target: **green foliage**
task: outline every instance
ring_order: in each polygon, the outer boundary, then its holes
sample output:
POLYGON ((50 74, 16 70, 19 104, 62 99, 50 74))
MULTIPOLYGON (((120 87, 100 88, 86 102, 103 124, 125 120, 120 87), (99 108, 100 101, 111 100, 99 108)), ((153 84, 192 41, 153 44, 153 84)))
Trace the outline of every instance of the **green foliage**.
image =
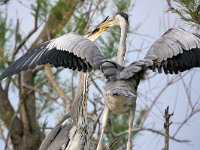
POLYGON ((91 2, 93 1, 87 0, 84 2, 86 3, 79 3, 76 10, 73 15, 73 16, 70 21, 67 25, 66 28, 68 33, 69 32, 73 32, 83 35, 85 30, 86 30, 88 23, 89 25, 90 18, 89 20, 90 16, 90 12, 88 12, 88 5, 93 3, 91 2))
POLYGON ((110 120, 106 129, 105 136, 106 134, 105 138, 106 137, 104 142, 109 144, 110 145, 113 141, 117 139, 117 142, 114 149, 117 147, 119 148, 117 149, 125 149, 125 147, 127 140, 127 134, 122 135, 124 136, 119 136, 118 138, 117 134, 121 134, 119 133, 126 131, 128 128, 128 114, 118 115, 116 115, 112 114, 110 118, 110 120))
POLYGON ((177 8, 175 8, 171 9, 171 11, 179 15, 183 20, 192 24, 198 27, 200 26, 200 1, 198 0, 172 0, 178 4, 177 8))
MULTIPOLYGON (((128 130, 128 121, 129 117, 127 112, 126 114, 121 115, 115 114, 114 115, 112 114, 109 121, 108 125, 105 132, 106 138, 104 139, 104 143, 106 143, 110 145, 113 141, 117 139, 117 141, 114 147, 115 150, 116 148, 120 150, 126 149, 126 143, 128 139, 128 135, 127 131, 125 134, 124 132, 128 130)), ((134 128, 136 128, 140 127, 141 124, 144 117, 146 113, 146 110, 142 110, 138 113, 140 114, 136 114, 134 124, 134 128)), ((133 140, 139 134, 134 132, 133 136, 133 140)), ((108 146, 107 144, 106 146, 108 146)))
POLYGON ((57 5, 58 6, 54 8, 54 13, 56 17, 58 20, 62 20, 63 19, 63 15, 61 10, 69 9, 67 8, 70 6, 66 6, 66 4, 65 0, 60 0, 57 5))
POLYGON ((0 48, 3 49, 4 49, 5 44, 6 40, 6 31, 7 31, 5 18, 2 16, 2 13, 0 13, 0 48))
POLYGON ((105 58, 108 59, 115 57, 116 57, 118 48, 117 48, 118 46, 120 34, 120 30, 117 26, 116 28, 110 29, 108 37, 106 39, 102 38, 99 39, 100 43, 100 47, 102 51, 105 58))
POLYGON ((6 40, 6 34, 8 30, 6 22, 6 17, 2 15, 4 14, 1 12, 0 13, 0 69, 3 68, 3 62, 7 61, 7 57, 4 56, 5 46, 7 38, 6 40))
MULTIPOLYGON (((119 36, 120 38, 120 31, 119 27, 117 27, 115 28, 109 29, 109 34, 108 34, 106 39, 100 38, 100 44, 99 44, 105 58, 108 59, 115 57, 116 57, 118 48, 118 44, 120 39, 119 36)), ((120 11, 127 12, 132 9, 134 5, 132 0, 123 0, 125 1, 117 0, 113 0, 113 4, 117 9, 117 11, 120 11)), ((130 30, 127 31, 130 32, 130 30)))
POLYGON ((75 12, 70 10, 73 8, 75 8, 77 1, 75 0, 68 1, 64 0, 59 0, 55 6, 51 9, 51 12, 48 18, 47 25, 48 25, 48 29, 51 29, 50 37, 53 38, 61 32, 62 32, 64 26, 69 22, 69 18, 67 17, 71 16, 71 14, 75 12))
POLYGON ((52 6, 50 2, 50 0, 35 0, 37 1, 32 4, 31 5, 32 11, 33 11, 32 15, 38 19, 38 21, 40 21, 42 23, 46 21, 50 10, 52 6))
POLYGON ((37 0, 37 6, 35 10, 36 15, 38 12, 38 16, 41 17, 41 20, 46 21, 50 10, 52 6, 50 2, 50 0, 37 0))
POLYGON ((75 16, 68 25, 68 27, 67 25, 68 31, 73 32, 75 32, 79 34, 83 34, 86 27, 88 23, 88 15, 85 14, 85 12, 86 10, 79 8, 81 9, 78 9, 74 15, 75 15, 75 16))
POLYGON ((113 0, 113 2, 117 8, 118 11, 121 11, 126 12, 131 8, 134 6, 133 3, 133 1, 129 0, 122 0, 124 1, 120 0, 113 0))

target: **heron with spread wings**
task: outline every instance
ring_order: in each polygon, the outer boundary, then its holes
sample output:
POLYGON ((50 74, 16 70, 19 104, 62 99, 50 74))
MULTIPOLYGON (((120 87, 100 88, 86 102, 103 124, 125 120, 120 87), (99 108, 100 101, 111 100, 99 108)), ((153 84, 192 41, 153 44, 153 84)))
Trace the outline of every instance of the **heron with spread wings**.
MULTIPOLYGON (((188 70, 192 68, 200 66, 200 35, 190 33, 180 28, 173 28, 169 30, 159 39, 154 43, 147 53, 143 60, 136 61, 125 67, 121 60, 122 60, 125 54, 125 50, 126 26, 127 21, 124 13, 117 13, 113 18, 107 19, 95 29, 84 37, 71 33, 62 36, 44 43, 30 50, 8 67, 0 76, 0 80, 25 70, 32 69, 39 65, 46 64, 51 64, 56 67, 61 66, 71 69, 81 71, 80 80, 84 81, 79 88, 71 110, 69 113, 55 129, 50 137, 47 141, 47 145, 53 145, 58 147, 51 149, 88 149, 87 123, 86 119, 87 93, 87 84, 88 76, 87 72, 101 68, 104 74, 108 80, 105 87, 106 93, 106 98, 105 103, 108 110, 103 112, 111 112, 118 113, 133 112, 131 117, 129 119, 129 134, 128 138, 127 149, 131 149, 131 135, 132 123, 134 116, 136 99, 137 97, 137 87, 146 70, 150 69, 154 71, 158 70, 159 73, 163 71, 166 73, 176 73, 188 70), (105 61, 99 49, 93 41, 104 31, 112 26, 121 26, 121 33, 120 44, 118 54, 119 58, 118 63, 111 61, 105 61), (78 144, 74 141, 78 140, 78 144), (122 21, 123 18, 126 22, 122 21)), ((106 125, 109 113, 104 113, 103 118, 102 130, 99 147, 101 148, 101 142, 104 129, 106 125)))
POLYGON ((117 13, 116 15, 106 21, 103 26, 108 27, 119 25, 121 29, 121 34, 118 52, 117 62, 111 61, 106 61, 102 64, 101 68, 104 74, 108 79, 105 86, 105 106, 103 116, 102 129, 100 138, 97 149, 100 150, 102 149, 102 141, 103 135, 110 113, 110 112, 120 114, 128 112, 129 114, 129 119, 128 124, 129 126, 128 133, 127 150, 132 150, 132 129, 136 106, 137 93, 137 89, 141 79, 143 79, 146 71, 149 70, 158 71, 158 73, 175 74, 188 70, 195 67, 200 67, 200 35, 188 32, 181 28, 172 28, 163 34, 162 37, 155 41, 155 42, 148 51, 144 59, 136 61, 132 63, 126 67, 124 63, 124 58, 126 50, 126 41, 128 22, 128 15, 124 13, 117 13))
MULTIPOLYGON (((103 56, 101 52, 97 46, 94 42, 101 34, 104 31, 108 28, 101 26, 101 24, 83 36, 78 35, 73 33, 68 33, 62 36, 43 43, 31 49, 26 53, 18 59, 11 64, 0 76, 0 80, 26 70, 35 68, 37 66, 47 64, 51 64, 56 67, 63 67, 71 69, 80 71, 79 76, 79 81, 77 89, 73 103, 71 109, 67 115, 56 125, 46 137, 41 146, 40 145, 40 150, 58 150, 62 149, 73 150, 89 150, 89 140, 87 118, 87 106, 88 84, 88 77, 91 70, 99 69, 101 64, 103 60, 103 56)), ((105 22, 107 18, 103 21, 105 22)))

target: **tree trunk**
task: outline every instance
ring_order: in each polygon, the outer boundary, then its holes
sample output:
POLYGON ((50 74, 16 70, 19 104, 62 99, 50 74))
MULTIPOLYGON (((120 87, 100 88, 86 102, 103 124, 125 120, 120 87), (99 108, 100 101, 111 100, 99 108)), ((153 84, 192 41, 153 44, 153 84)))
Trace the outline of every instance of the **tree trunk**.
MULTIPOLYGON (((41 133, 39 125, 36 116, 35 93, 30 91, 26 86, 34 87, 34 78, 36 73, 34 73, 31 71, 27 71, 20 74, 19 82, 19 86, 20 104, 19 114, 15 112, 12 106, 9 101, 8 96, 8 91, 6 91, 0 86, 0 117, 5 124, 9 131, 14 150, 37 150, 42 142, 43 133, 41 133)), ((47 22, 42 31, 38 37, 35 41, 32 46, 36 45, 49 39, 48 37, 53 38, 60 32, 61 32, 66 23, 68 22, 74 11, 77 5, 80 0, 59 0, 57 4, 53 7, 51 11, 47 22)))

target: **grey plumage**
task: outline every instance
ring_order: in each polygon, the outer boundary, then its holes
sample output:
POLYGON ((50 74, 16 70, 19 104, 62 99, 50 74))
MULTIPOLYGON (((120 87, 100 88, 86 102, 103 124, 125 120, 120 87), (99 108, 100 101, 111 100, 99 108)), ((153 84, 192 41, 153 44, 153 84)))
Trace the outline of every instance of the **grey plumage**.
POLYGON ((134 80, 122 80, 110 81, 105 84, 105 104, 109 109, 112 113, 121 114, 128 112, 131 108, 131 107, 136 100, 137 96, 137 88, 139 80, 135 78, 134 80))
POLYGON ((108 61, 103 61, 102 66, 101 64, 101 69, 104 75, 108 80, 114 80, 112 81, 117 80, 119 79, 119 76, 120 72, 125 68, 123 67, 117 63, 113 61, 110 61, 106 60, 108 61))
MULTIPOLYGON (((132 77, 136 74, 142 71, 144 72, 148 69, 155 71, 157 70, 159 74, 160 73, 164 72, 166 74, 170 73, 171 74, 177 74, 178 72, 182 72, 190 69, 196 67, 200 67, 200 36, 197 34, 193 34, 184 30, 185 29, 177 28, 171 28, 165 33, 163 35, 160 39, 156 40, 155 42, 148 51, 146 55, 143 60, 139 60, 132 63, 126 67, 123 67, 120 72, 117 68, 119 68, 119 65, 115 64, 116 68, 116 74, 112 75, 112 79, 128 79, 132 77)), ((109 77, 108 68, 104 67, 106 65, 102 64, 101 68, 105 75, 109 77)), ((115 62, 109 62, 113 64, 115 62)), ((106 63, 108 64, 108 60, 106 63)))
POLYGON ((69 132, 72 127, 74 124, 74 123, 69 114, 67 114, 62 120, 62 121, 55 126, 46 137, 41 146, 40 145, 40 150, 58 150, 62 147, 61 146, 65 147, 69 142, 69 132), (65 125, 64 123, 65 121, 65 125))
POLYGON ((47 64, 51 64, 56 67, 60 67, 60 66, 71 69, 86 72, 86 71, 90 71, 93 69, 99 69, 100 64, 101 66, 101 61, 103 60, 103 56, 101 52, 94 42, 91 41, 79 35, 77 35, 73 33, 69 33, 62 36, 52 40, 46 42, 41 44, 30 50, 21 57, 18 59, 7 68, 0 76, 0 80, 26 70, 35 68, 38 65, 47 64))
POLYGON ((120 40, 117 55, 117 63, 110 61, 104 61, 101 67, 103 70, 103 72, 107 79, 105 86, 105 95, 104 93, 105 99, 105 103, 102 122, 101 133, 98 145, 97 146, 97 150, 102 150, 103 136, 104 131, 110 114, 113 113, 121 114, 125 113, 129 113, 128 125, 129 127, 128 133, 127 150, 131 150, 132 148, 132 129, 135 111, 136 102, 137 94, 137 87, 139 83, 140 79, 137 75, 135 77, 128 80, 119 79, 118 77, 123 69, 125 64, 124 60, 126 49, 126 41, 128 26, 128 15, 122 12, 120 12, 115 15, 112 20, 113 21, 113 25, 118 26, 120 26, 121 32, 120 40))
POLYGON ((79 82, 75 98, 70 111, 64 118, 49 134, 45 139, 41 145, 40 150, 89 150, 89 140, 87 118, 87 105, 88 85, 88 81, 89 71, 99 69, 102 63, 103 57, 101 52, 94 42, 98 36, 106 29, 99 27, 96 28, 99 30, 96 30, 90 34, 85 35, 85 37, 71 33, 66 34, 62 36, 49 41, 43 43, 30 50, 17 60, 8 67, 0 76, 0 80, 13 75, 22 71, 35 68, 38 65, 47 64, 51 64, 56 67, 60 67, 60 66, 75 70, 81 71, 79 74, 79 82))
MULTIPOLYGON (((180 28, 173 28, 164 33, 162 37, 155 41, 155 42, 148 51, 144 59, 136 61, 125 67, 123 61, 123 55, 118 55, 117 63, 112 61, 104 61, 100 68, 108 80, 105 87, 106 94, 105 105, 103 116, 102 131, 105 131, 105 126, 107 122, 110 111, 116 113, 120 113, 129 112, 129 129, 127 146, 127 150, 132 150, 132 128, 134 117, 136 105, 137 91, 137 87, 139 84, 140 80, 144 78, 145 73, 147 69, 156 70, 160 73, 164 71, 166 74, 171 73, 169 74, 176 73, 188 70, 194 67, 200 67, 200 36, 197 34, 193 34, 184 30, 180 28)), ((125 45, 126 33, 126 25, 120 25, 121 31, 125 31, 125 32, 121 32, 121 35, 119 47, 118 54, 124 54, 125 50, 126 50, 125 45)), ((98 150, 102 149, 101 148, 102 140, 102 132, 98 146, 98 150)), ((114 25, 116 25, 120 18, 116 18, 116 21, 114 18, 114 25)))
MULTIPOLYGON (((99 68, 102 62, 103 57, 100 51, 97 47, 93 42, 98 36, 98 32, 100 29, 99 27, 97 31, 91 34, 90 33, 91 37, 88 36, 88 40, 82 37, 68 34, 70 38, 67 38, 66 35, 52 41, 46 48, 51 49, 57 48, 55 52, 58 53, 57 51, 66 51, 70 52, 79 57, 70 57, 68 61, 69 65, 65 66, 73 69, 78 67, 78 70, 83 70, 79 74, 79 80, 78 87, 76 93, 75 98, 70 111, 58 125, 47 135, 40 148, 40 150, 58 150, 62 149, 71 150, 89 150, 89 137, 88 133, 87 114, 87 107, 88 85, 88 80, 89 74, 83 72, 99 68), (64 41, 68 41, 70 43, 65 43, 64 41), (81 59, 78 62, 77 59, 81 59)), ((62 58, 62 56, 56 57, 51 60, 59 59, 57 58, 62 58)), ((63 61, 65 62, 68 60, 63 57, 63 61)), ((58 64, 58 66, 60 65, 62 64, 58 64)), ((50 55, 52 57, 54 56, 50 55)))
POLYGON ((88 78, 89 74, 87 73, 80 72, 79 79, 78 88, 76 92, 76 95, 73 103, 71 109, 68 114, 64 116, 64 117, 50 132, 45 138, 43 142, 40 147, 40 150, 75 150, 73 149, 82 150, 88 150, 89 148, 89 137, 88 133, 87 114, 87 105, 88 85, 88 78))
POLYGON ((151 60, 154 62, 153 65, 149 65, 149 69, 154 69, 154 65, 158 70, 158 72, 162 72, 162 70, 166 73, 176 73, 184 71, 190 69, 194 67, 199 67, 200 65, 199 56, 200 58, 200 39, 195 35, 180 28, 173 28, 169 30, 163 35, 163 36, 154 43, 147 53, 144 59, 151 60))
MULTIPOLYGON (((88 80, 85 72, 90 71, 93 69, 97 69, 101 68, 108 81, 105 88, 107 90, 105 94, 106 98, 106 105, 110 108, 108 110, 106 106, 105 116, 109 116, 109 111, 111 111, 117 113, 123 113, 130 111, 131 116, 129 120, 129 131, 130 131, 127 144, 127 149, 131 149, 132 145, 131 144, 132 122, 134 118, 134 114, 135 110, 137 93, 137 87, 145 71, 148 69, 155 71, 169 73, 176 73, 184 71, 194 67, 200 67, 200 39, 198 34, 193 34, 179 28, 172 28, 166 32, 163 36, 154 43, 147 53, 143 60, 139 60, 132 63, 128 66, 124 68, 123 59, 125 52, 125 40, 121 40, 120 44, 123 51, 119 50, 120 60, 120 64, 110 61, 103 61, 103 57, 99 49, 94 43, 83 37, 70 33, 44 43, 30 50, 24 55, 8 67, 0 76, 0 80, 24 70, 32 69, 38 65, 46 64, 49 63, 56 67, 62 66, 73 70, 84 71, 79 75, 83 76, 79 80, 80 82, 88 80)), ((71 111, 64 118, 50 133, 46 138, 41 146, 41 150, 46 149, 52 150, 61 149, 88 149, 88 139, 86 113, 87 87, 82 87, 80 86, 77 93, 78 95, 73 104, 71 111), (84 91, 79 92, 82 88, 84 91), (79 144, 75 144, 78 140, 79 144)), ((127 15, 120 13, 117 14, 122 15, 116 17, 112 26, 119 25, 119 20, 124 18, 127 22, 127 15)), ((123 34, 122 38, 126 38, 126 32, 127 28, 121 21, 120 24, 124 27, 121 33, 123 34)), ((97 38, 96 34, 94 37, 97 38)))

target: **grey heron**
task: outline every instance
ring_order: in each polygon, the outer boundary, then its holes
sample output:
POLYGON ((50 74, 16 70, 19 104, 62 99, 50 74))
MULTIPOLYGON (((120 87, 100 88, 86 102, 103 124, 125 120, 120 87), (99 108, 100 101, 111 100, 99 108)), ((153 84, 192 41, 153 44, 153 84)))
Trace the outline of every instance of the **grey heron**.
POLYGON ((88 81, 89 72, 93 69, 98 69, 103 59, 101 52, 94 42, 99 35, 108 28, 100 27, 101 24, 91 32, 88 32, 84 37, 71 33, 69 33, 55 39, 48 41, 37 46, 30 50, 10 65, 0 76, 0 80, 26 70, 31 69, 39 65, 46 64, 51 64, 56 67, 62 66, 71 69, 81 71, 79 75, 79 82, 75 98, 70 111, 63 119, 50 133, 45 139, 41 145, 40 150, 57 150, 62 149, 73 150, 77 149, 84 150, 88 150, 89 142, 87 118, 87 103, 88 81))
MULTIPOLYGON (((149 51, 144 59, 134 62, 126 67, 121 62, 120 64, 110 61, 103 61, 103 57, 100 51, 94 43, 81 36, 70 33, 49 41, 45 42, 29 51, 24 55, 8 67, 0 76, 0 80, 24 70, 32 69, 38 65, 49 63, 56 67, 61 66, 79 71, 88 72, 92 70, 101 68, 105 76, 108 78, 106 95, 110 100, 106 101, 108 107, 112 112, 119 113, 124 113, 129 111, 134 108, 137 95, 137 87, 144 72, 148 69, 156 70, 157 67, 160 73, 163 67, 165 73, 176 73, 179 71, 184 71, 194 67, 200 67, 200 62, 198 59, 200 52, 199 53, 200 45, 200 36, 190 33, 179 28, 173 28, 167 32, 158 40, 155 43, 149 51)), ((80 89, 82 92, 77 92, 80 97, 79 99, 77 95, 73 109, 70 112, 58 126, 55 127, 55 132, 50 135, 50 139, 47 139, 47 144, 55 141, 59 140, 58 135, 61 137, 67 137, 63 142, 65 143, 64 147, 66 147, 69 143, 75 140, 70 140, 68 135, 72 138, 76 139, 78 134, 81 135, 81 133, 75 134, 73 127, 74 123, 70 121, 72 116, 68 115, 73 114, 79 110, 84 110, 86 103, 79 104, 84 101, 80 100, 84 92, 86 95, 87 88, 84 89, 80 89), (66 134, 62 131, 67 130, 66 134)), ((121 37, 122 44, 119 48, 118 55, 119 56, 118 62, 123 59, 125 52, 125 40, 126 30, 124 24, 120 21, 118 17, 107 20, 99 27, 85 37, 91 40, 97 38, 99 34, 106 30, 112 26, 120 26, 124 32, 121 32, 122 39, 121 37)), ((87 73, 81 73, 80 78, 82 79, 88 77, 87 73)), ((129 132, 129 138, 127 148, 131 146, 130 142, 131 138, 131 132, 129 132)), ((106 120, 104 117, 102 126, 105 128, 106 120)), ((133 122, 129 121, 129 131, 130 131, 132 123, 133 122)), ((61 140, 61 143, 55 142, 55 145, 63 144, 61 140)), ((85 128, 80 128, 81 130, 86 132, 85 128)), ((85 116, 80 120, 84 121, 85 116)), ((106 112, 104 116, 108 116, 106 112)), ((79 114, 73 116, 78 117, 79 114)), ((86 81, 84 85, 88 84, 86 81)), ((121 16, 122 18, 126 16, 121 16)))
MULTIPOLYGON (((111 112, 113 113, 122 114, 128 112, 129 114, 129 119, 128 123, 129 127, 129 131, 127 145, 127 149, 130 150, 132 149, 132 127, 134 118, 136 103, 136 97, 137 99, 136 92, 139 79, 134 78, 136 79, 127 81, 122 79, 123 80, 117 80, 113 81, 111 80, 106 81, 105 88, 105 103, 102 122, 101 133, 99 141, 97 148, 97 150, 102 150, 102 144, 103 134, 109 117, 111 112)), ((125 66, 124 58, 126 51, 126 40, 128 27, 129 23, 128 20, 128 16, 127 14, 122 12, 118 12, 111 18, 105 22, 104 22, 102 26, 106 27, 119 26, 121 30, 121 34, 120 39, 119 46, 117 54, 117 61, 121 66, 125 66)), ((105 70, 112 74, 112 66, 108 66, 106 62, 104 65, 103 63, 104 69, 106 65, 109 69, 105 70)))
POLYGON ((118 14, 103 24, 105 27, 109 27, 119 25, 121 29, 121 35, 119 47, 118 52, 118 59, 117 63, 113 61, 106 61, 102 64, 101 68, 104 74, 108 80, 105 87, 105 107, 103 116, 102 129, 100 140, 97 148, 98 150, 102 149, 101 143, 103 134, 110 112, 117 113, 122 113, 129 112, 129 123, 127 149, 130 150, 132 149, 131 134, 135 111, 137 95, 137 88, 139 84, 141 79, 144 77, 146 70, 150 69, 154 71, 158 70, 160 74, 163 70, 165 74, 171 74, 185 71, 195 67, 200 67, 200 35, 188 32, 181 28, 172 28, 165 32, 162 37, 155 41, 155 42, 148 51, 144 59, 136 61, 125 67, 123 63, 123 57, 127 48, 125 46, 127 26, 128 23, 125 15, 118 13, 118 14))
POLYGON ((89 73, 80 72, 79 77, 78 89, 77 89, 76 93, 75 98, 71 107, 71 110, 64 117, 50 132, 45 138, 42 143, 40 147, 40 150, 76 150, 88 150, 89 148, 89 137, 88 133, 87 114, 87 105, 88 85, 88 77, 89 73))

